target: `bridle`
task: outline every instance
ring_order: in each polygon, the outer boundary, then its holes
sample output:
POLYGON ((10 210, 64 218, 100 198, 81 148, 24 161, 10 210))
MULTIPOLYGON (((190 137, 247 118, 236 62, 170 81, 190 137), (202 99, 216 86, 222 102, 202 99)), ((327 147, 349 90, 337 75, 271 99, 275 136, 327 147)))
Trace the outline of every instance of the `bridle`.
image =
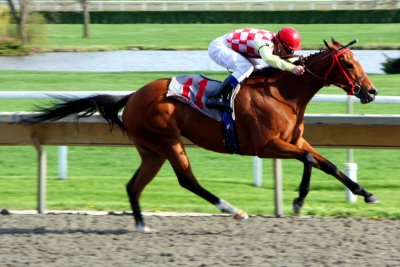
POLYGON ((347 52, 352 51, 348 47, 353 44, 357 42, 357 40, 353 40, 348 44, 336 50, 332 50, 332 51, 316 61, 304 66, 305 70, 312 75, 317 78, 323 81, 324 86, 332 84, 337 86, 345 90, 348 95, 357 95, 360 93, 361 87, 359 83, 366 78, 366 73, 360 78, 356 80, 351 79, 349 75, 340 62, 339 56, 347 52), (325 75, 321 76, 311 71, 309 67, 329 57, 333 58, 332 59, 332 63, 325 75), (336 63, 347 81, 347 84, 341 83, 336 82, 328 79, 328 77, 332 70, 336 63))

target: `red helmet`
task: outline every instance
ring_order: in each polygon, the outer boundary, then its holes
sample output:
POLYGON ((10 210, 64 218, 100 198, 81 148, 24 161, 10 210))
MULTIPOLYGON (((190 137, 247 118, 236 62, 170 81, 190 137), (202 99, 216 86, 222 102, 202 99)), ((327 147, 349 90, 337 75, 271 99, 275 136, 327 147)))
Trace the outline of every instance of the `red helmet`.
POLYGON ((299 33, 293 28, 287 27, 280 29, 276 36, 278 41, 278 42, 282 43, 285 47, 290 49, 293 50, 297 50, 301 49, 300 42, 301 42, 301 38, 299 33))

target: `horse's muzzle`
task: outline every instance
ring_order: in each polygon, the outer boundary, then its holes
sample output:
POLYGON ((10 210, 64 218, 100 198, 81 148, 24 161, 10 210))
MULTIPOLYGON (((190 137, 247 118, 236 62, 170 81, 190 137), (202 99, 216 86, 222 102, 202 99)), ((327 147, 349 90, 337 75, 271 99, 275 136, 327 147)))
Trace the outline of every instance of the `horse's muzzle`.
POLYGON ((354 95, 359 98, 361 103, 364 104, 366 104, 374 101, 375 100, 375 96, 378 94, 378 90, 374 88, 369 88, 371 89, 363 90, 364 89, 359 90, 357 94, 354 95))

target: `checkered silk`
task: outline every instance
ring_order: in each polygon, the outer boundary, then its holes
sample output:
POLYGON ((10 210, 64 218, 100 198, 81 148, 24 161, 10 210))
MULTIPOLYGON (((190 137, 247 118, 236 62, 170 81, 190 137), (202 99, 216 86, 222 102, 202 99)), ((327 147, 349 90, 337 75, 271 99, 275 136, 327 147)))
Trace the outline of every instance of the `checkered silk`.
POLYGON ((239 53, 247 57, 256 58, 260 58, 260 55, 255 47, 255 41, 262 40, 271 41, 275 35, 273 32, 271 32, 259 29, 247 28, 235 30, 226 35, 226 40, 230 48, 239 53))

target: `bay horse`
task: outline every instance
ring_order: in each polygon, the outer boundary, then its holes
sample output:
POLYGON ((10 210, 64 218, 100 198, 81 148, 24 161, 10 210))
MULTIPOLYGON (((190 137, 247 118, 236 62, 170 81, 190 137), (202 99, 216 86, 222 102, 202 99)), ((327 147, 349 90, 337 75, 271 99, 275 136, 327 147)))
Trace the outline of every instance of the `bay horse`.
MULTIPOLYGON (((250 155, 265 158, 297 159, 303 163, 304 167, 299 189, 299 196, 293 202, 294 213, 299 213, 308 194, 312 167, 319 169, 337 179, 355 194, 363 196, 366 203, 378 203, 378 199, 343 173, 332 163, 319 154, 303 137, 304 127, 304 116, 307 105, 316 93, 324 86, 335 85, 341 88, 350 95, 355 95, 363 104, 373 102, 378 92, 349 47, 355 40, 344 46, 332 38, 329 44, 325 41, 326 49, 300 59, 296 64, 304 64, 306 71, 303 75, 297 76, 291 73, 269 68, 268 72, 254 73, 242 83, 240 92, 235 99, 236 129, 240 155, 250 155)), ((165 97, 171 78, 160 78, 149 83, 133 93, 125 96, 95 95, 84 98, 64 98, 62 102, 40 110, 42 112, 25 120, 29 123, 38 123, 62 118, 69 115, 74 115, 78 118, 82 116, 89 116, 98 111, 111 126, 118 125, 132 140, 141 158, 141 164, 126 186, 138 233, 151 231, 144 223, 139 202, 142 191, 154 178, 166 160, 170 162, 181 186, 206 200, 224 212, 231 213, 235 219, 247 219, 249 215, 218 197, 200 185, 192 171, 181 137, 183 136, 202 148, 221 153, 227 153, 223 131, 220 122, 213 120, 185 104, 174 99, 165 97), (118 114, 123 108, 122 121, 118 114)))

